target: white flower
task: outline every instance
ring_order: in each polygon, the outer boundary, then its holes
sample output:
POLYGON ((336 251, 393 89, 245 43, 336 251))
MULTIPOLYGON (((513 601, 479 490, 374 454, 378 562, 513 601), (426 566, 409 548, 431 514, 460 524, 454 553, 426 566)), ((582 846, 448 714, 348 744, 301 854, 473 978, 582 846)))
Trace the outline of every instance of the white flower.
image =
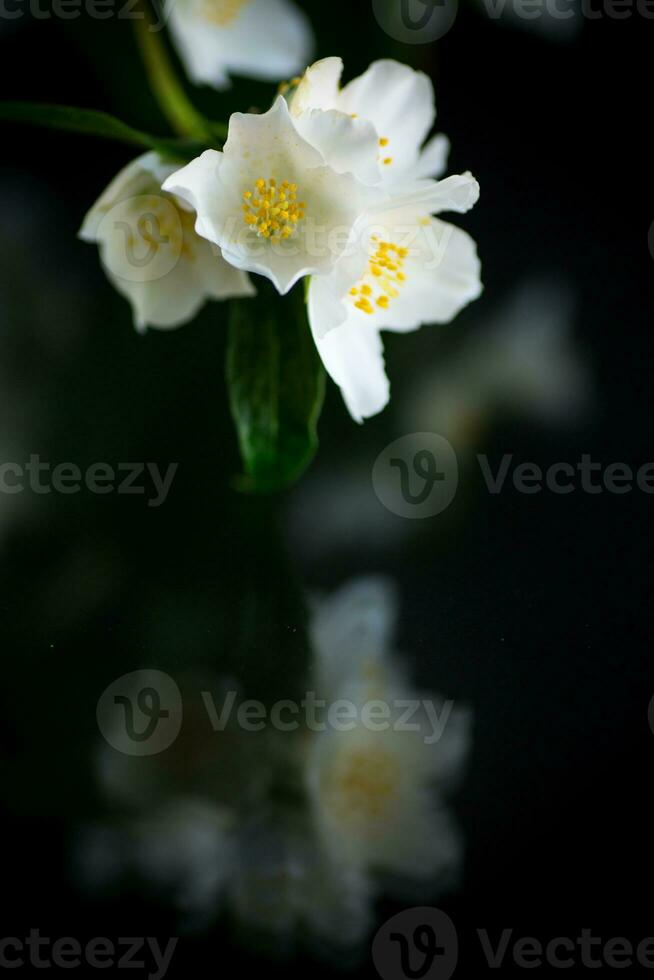
POLYGON ((335 56, 317 62, 307 70, 291 99, 291 111, 299 131, 325 155, 328 162, 339 169, 339 161, 333 159, 312 124, 316 110, 335 110, 357 121, 360 126, 373 126, 377 142, 377 150, 372 178, 369 170, 359 173, 362 179, 391 188, 406 187, 417 181, 440 176, 445 172, 449 143, 445 136, 437 135, 423 146, 436 118, 433 88, 430 79, 424 74, 390 59, 374 62, 365 73, 340 89, 339 84, 343 68, 343 61, 335 56))
POLYGON ((340 387, 351 416, 358 421, 380 412, 389 400, 389 384, 384 367, 381 329, 407 333, 427 323, 446 323, 481 293, 480 266, 474 242, 465 232, 430 215, 446 210, 465 212, 478 200, 479 186, 470 174, 455 175, 439 182, 430 181, 422 192, 393 199, 384 212, 363 215, 356 230, 356 247, 338 263, 330 275, 311 279, 308 301, 309 318, 317 348, 330 376, 340 387))
POLYGON ((197 83, 205 83, 220 89, 230 86, 229 75, 233 73, 265 80, 277 80, 288 77, 305 66, 313 48, 312 32, 306 15, 290 0, 172 0, 169 22, 171 33, 190 78, 197 83))
MULTIPOLYGON (((364 186, 350 173, 337 174, 318 151, 297 133, 284 98, 280 96, 269 111, 262 115, 235 113, 230 119, 229 136, 222 152, 208 150, 163 182, 164 189, 187 200, 197 213, 196 231, 220 247, 227 261, 235 267, 267 276, 283 295, 304 275, 328 273, 347 246, 355 222, 367 206, 380 199, 380 192, 364 186)), ((366 139, 350 138, 355 124, 339 113, 321 113, 316 126, 342 142, 344 155, 350 146, 353 159, 375 154, 372 130, 366 139)))
POLYGON ((419 695, 404 680, 389 647, 395 618, 395 599, 389 584, 379 580, 360 580, 339 591, 315 617, 312 629, 316 658, 316 693, 332 704, 342 699, 357 708, 356 718, 313 735, 308 751, 307 784, 318 834, 326 851, 355 867, 417 879, 429 879, 430 886, 436 886, 455 871, 461 855, 461 840, 443 799, 460 772, 469 745, 469 712, 419 695), (388 709, 387 722, 377 712, 372 723, 364 721, 364 706, 374 703, 388 709), (406 705, 419 707, 410 720, 406 716, 406 705), (440 735, 434 731, 434 718, 440 719, 440 735))
POLYGON ((161 190, 161 182, 176 169, 155 153, 147 153, 132 162, 119 173, 87 214, 79 234, 83 240, 97 243, 107 276, 115 287, 132 305, 136 325, 140 330, 148 326, 164 328, 176 327, 191 320, 207 299, 223 299, 254 294, 254 290, 246 275, 226 263, 218 250, 195 233, 194 226, 195 217, 186 204, 161 190))

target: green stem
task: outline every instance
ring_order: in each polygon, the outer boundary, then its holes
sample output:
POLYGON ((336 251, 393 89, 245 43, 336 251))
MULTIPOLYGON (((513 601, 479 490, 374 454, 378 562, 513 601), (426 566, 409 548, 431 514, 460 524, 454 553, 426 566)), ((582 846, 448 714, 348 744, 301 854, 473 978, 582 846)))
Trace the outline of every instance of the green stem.
POLYGON ((143 16, 134 20, 137 39, 152 90, 163 112, 175 131, 180 136, 211 140, 215 134, 212 126, 195 108, 188 98, 176 74, 159 32, 155 30, 147 0, 139 0, 138 9, 143 16))
POLYGON ((36 103, 0 102, 0 121, 31 125, 77 133, 108 139, 112 139, 125 143, 154 150, 167 157, 178 160, 191 159, 207 148, 207 140, 196 141, 162 138, 138 131, 120 120, 104 112, 80 108, 36 103))

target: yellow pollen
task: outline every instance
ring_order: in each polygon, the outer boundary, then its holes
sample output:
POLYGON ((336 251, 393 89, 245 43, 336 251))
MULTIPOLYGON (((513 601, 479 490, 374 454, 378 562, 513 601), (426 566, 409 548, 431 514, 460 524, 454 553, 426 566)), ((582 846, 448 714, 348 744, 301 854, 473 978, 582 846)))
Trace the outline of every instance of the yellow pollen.
POLYGON ((383 164, 386 166, 391 165, 393 161, 393 157, 387 157, 383 160, 383 164))
POLYGON ((349 293, 353 298, 355 308, 369 315, 375 312, 375 307, 384 310, 388 309, 391 300, 397 298, 407 278, 405 271, 405 261, 409 255, 409 250, 393 243, 379 240, 378 236, 372 236, 372 252, 366 272, 362 280, 350 289, 349 293))
POLYGON ((345 823, 365 826, 368 833, 383 831, 392 819, 400 793, 401 779, 401 770, 397 759, 383 747, 372 745, 346 750, 336 760, 326 775, 324 784, 327 791, 327 805, 334 815, 345 823))
POLYGON ((299 221, 305 217, 306 202, 297 203, 297 185, 284 180, 279 186, 275 178, 258 178, 254 185, 258 196, 254 197, 252 191, 244 191, 242 209, 245 223, 256 231, 259 236, 270 239, 275 244, 290 237, 295 230, 299 221))
POLYGON ((379 145, 380 147, 384 147, 388 146, 389 142, 388 138, 383 137, 379 139, 379 145))
POLYGON ((202 16, 208 21, 221 27, 226 27, 233 23, 238 16, 241 10, 251 0, 203 0, 201 11, 202 16))
POLYGON ((278 94, 285 95, 291 90, 299 85, 302 80, 302 77, 298 76, 293 78, 288 81, 282 82, 278 87, 278 94))

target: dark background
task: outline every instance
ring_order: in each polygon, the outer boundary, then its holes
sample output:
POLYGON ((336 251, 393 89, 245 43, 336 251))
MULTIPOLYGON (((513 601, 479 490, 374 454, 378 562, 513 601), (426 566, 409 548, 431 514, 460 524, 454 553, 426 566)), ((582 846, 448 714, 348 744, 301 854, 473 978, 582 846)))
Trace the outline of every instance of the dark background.
MULTIPOLYGON (((470 474, 466 502, 444 521, 424 521, 416 532, 364 548, 332 547, 326 556, 284 539, 288 500, 265 502, 238 495, 229 484, 239 465, 223 379, 226 309, 215 303, 181 331, 136 336, 127 305, 105 280, 95 250, 74 237, 87 209, 133 151, 82 137, 4 126, 0 181, 1 357, 3 434, 28 426, 24 452, 85 465, 97 460, 179 460, 179 472, 165 507, 152 511, 138 497, 51 496, 28 501, 29 517, 3 529, 0 581, 4 664, 0 698, 4 934, 22 936, 37 925, 43 936, 172 935, 176 927, 166 910, 130 896, 91 904, 74 891, 67 869, 68 846, 77 823, 100 812, 92 773, 96 699, 110 680, 145 663, 244 666, 246 626, 250 647, 269 657, 278 678, 294 663, 290 629, 303 621, 297 596, 306 589, 333 589, 357 574, 381 571, 397 581, 402 602, 399 640, 421 682, 474 707, 474 744, 467 777, 455 803, 468 846, 460 891, 439 901, 459 927, 463 964, 483 973, 473 929, 514 927, 516 935, 576 937, 585 926, 603 938, 652 936, 651 770, 654 739, 646 715, 653 688, 650 634, 652 498, 642 494, 486 494, 477 470, 470 474)), ((318 38, 317 55, 342 54, 350 78, 379 56, 395 57, 428 71, 435 81, 440 125, 452 140, 451 172, 472 169, 482 188, 481 201, 460 223, 476 238, 483 263, 484 297, 440 337, 426 329, 388 342, 388 367, 398 399, 418 365, 502 306, 517 282, 535 275, 572 281, 578 301, 574 333, 596 381, 595 411, 583 423, 551 429, 517 418, 499 419, 478 448, 497 462, 506 451, 544 466, 590 453, 597 462, 639 465, 654 458, 651 435, 653 260, 647 234, 654 217, 651 147, 652 22, 640 18, 585 20, 576 38, 561 43, 464 5, 446 38, 431 46, 401 46, 380 31, 368 3, 305 2, 318 38)), ((145 86, 128 22, 25 19, 0 25, 2 97, 101 107, 146 130, 167 131, 145 86)), ((393 408, 361 428, 353 425, 331 384, 320 426, 319 468, 348 460, 370 466, 383 447, 406 431, 393 408)), ((218 932, 179 942, 169 975, 275 969, 218 932)), ((269 102, 273 87, 240 80, 231 94, 198 90, 199 101, 215 118, 269 102)), ((294 959, 278 968, 298 977, 315 966, 294 959)), ((380 909, 380 919, 402 907, 390 902, 380 909)))

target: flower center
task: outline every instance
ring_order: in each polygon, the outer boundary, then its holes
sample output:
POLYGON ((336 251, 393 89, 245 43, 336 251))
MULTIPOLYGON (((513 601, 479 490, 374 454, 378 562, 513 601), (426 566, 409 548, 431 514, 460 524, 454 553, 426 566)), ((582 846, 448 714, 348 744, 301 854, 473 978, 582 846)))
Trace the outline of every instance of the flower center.
POLYGON ((350 819, 378 820, 388 816, 390 806, 398 796, 399 767, 396 759, 389 752, 378 746, 349 750, 329 779, 328 784, 334 810, 343 818, 350 819))
POLYGON ((369 315, 375 313, 375 305, 381 309, 387 309, 392 299, 397 297, 406 280, 404 269, 405 261, 409 253, 407 249, 390 242, 379 241, 378 236, 373 236, 373 250, 366 273, 360 282, 349 291, 356 308, 369 315))
MULTIPOLYGON (((176 254, 193 261, 195 257, 192 245, 197 239, 195 227, 196 213, 177 206, 174 198, 168 195, 150 194, 140 200, 135 226, 138 238, 147 244, 152 253, 157 253, 161 247, 168 247, 176 254)), ((128 246, 133 247, 138 239, 132 230, 128 239, 128 246)))
POLYGON ((227 27, 237 18, 241 10, 250 0, 202 0, 201 7, 201 13, 203 18, 221 27, 227 27))
POLYGON ((244 191, 243 196, 243 217, 246 224, 260 236, 276 243, 289 238, 295 231, 299 222, 305 218, 305 202, 297 201, 298 189, 296 184, 284 181, 278 186, 276 180, 259 178, 255 183, 253 191, 244 191))

